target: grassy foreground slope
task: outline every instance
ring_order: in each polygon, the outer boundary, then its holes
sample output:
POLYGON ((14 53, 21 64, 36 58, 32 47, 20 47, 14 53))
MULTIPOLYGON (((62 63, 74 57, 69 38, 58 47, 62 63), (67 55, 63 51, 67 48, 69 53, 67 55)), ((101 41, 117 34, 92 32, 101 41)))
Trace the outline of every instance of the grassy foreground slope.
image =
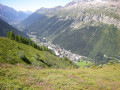
POLYGON ((77 66, 75 65, 69 60, 65 58, 59 58, 49 52, 45 51, 41 51, 34 48, 30 46, 20 43, 17 42, 9 39, 0 37, 0 63, 19 64, 17 63, 21 64, 25 64, 37 67, 48 68, 72 68, 77 66))
POLYGON ((107 66, 108 67, 104 66, 101 68, 96 69, 94 68, 85 68, 85 67, 77 69, 69 69, 76 66, 66 58, 59 58, 55 56, 48 52, 44 51, 40 51, 30 46, 20 43, 18 43, 9 39, 0 37, 0 90, 87 90, 85 89, 92 90, 119 90, 120 88, 120 64, 116 64, 107 66))
POLYGON ((1 64, 0 65, 0 89, 5 90, 3 89, 10 90, 48 90, 119 90, 120 88, 120 66, 119 64, 111 65, 97 69, 88 68, 70 69, 62 70, 64 69, 37 69, 30 67, 29 67, 22 65, 1 64))

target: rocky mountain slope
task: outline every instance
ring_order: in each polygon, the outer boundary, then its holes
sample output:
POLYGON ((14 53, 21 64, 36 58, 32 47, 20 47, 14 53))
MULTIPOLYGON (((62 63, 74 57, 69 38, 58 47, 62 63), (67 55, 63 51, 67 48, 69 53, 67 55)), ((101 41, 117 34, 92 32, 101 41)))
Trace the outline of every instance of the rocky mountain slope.
MULTIPOLYGON (((73 0, 75 1, 71 2, 64 7, 58 9, 54 9, 54 12, 49 10, 49 13, 44 13, 46 12, 39 10, 35 12, 39 15, 36 18, 36 20, 30 18, 31 20, 31 24, 27 25, 24 24, 25 28, 25 31, 31 34, 48 38, 49 39, 55 44, 57 44, 64 48, 72 51, 73 52, 86 56, 90 57, 95 59, 101 52, 103 57, 105 55, 114 57, 115 55, 119 56, 120 54, 120 44, 119 40, 120 34, 120 11, 119 0, 118 1, 100 0, 87 1, 79 0, 73 0), (39 16, 43 15, 42 16, 42 17, 39 16)), ((24 20, 23 23, 26 21, 28 20, 24 20)), ((32 14, 31 17, 33 16, 32 14)))

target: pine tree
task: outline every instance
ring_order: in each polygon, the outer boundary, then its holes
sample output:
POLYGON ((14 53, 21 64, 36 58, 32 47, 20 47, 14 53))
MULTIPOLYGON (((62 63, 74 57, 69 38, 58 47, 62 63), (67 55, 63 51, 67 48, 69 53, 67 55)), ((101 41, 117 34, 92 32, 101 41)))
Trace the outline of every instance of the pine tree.
POLYGON ((10 38, 10 32, 8 32, 7 37, 8 38, 10 38))
POLYGON ((19 36, 15 35, 15 41, 17 41, 18 43, 19 39, 18 41, 18 37, 19 36))
POLYGON ((26 43, 28 46, 29 42, 28 37, 26 40, 26 43))
POLYGON ((32 46, 33 47, 35 47, 35 43, 33 41, 32 46))
POLYGON ((32 45, 32 40, 30 38, 29 43, 31 47, 32 45))
POLYGON ((11 40, 15 40, 15 36, 13 32, 14 31, 10 31, 10 38, 11 40))
POLYGON ((37 44, 35 42, 35 47, 37 50, 37 44))
POLYGON ((40 46, 38 45, 37 44, 37 49, 40 50, 40 46))
POLYGON ((41 46, 40 49, 41 51, 45 51, 45 47, 43 46, 41 46))
POLYGON ((23 43, 26 44, 26 38, 22 38, 23 43))
POLYGON ((20 43, 24 42, 22 41, 22 37, 20 36, 18 36, 18 39, 20 43))
POLYGON ((9 39, 14 40, 17 42, 23 43, 31 46, 39 50, 44 51, 49 51, 49 49, 47 47, 43 46, 41 46, 41 47, 34 42, 30 39, 30 40, 27 38, 22 37, 20 36, 14 35, 13 31, 10 31, 9 33, 8 31, 7 38, 11 38, 9 39))

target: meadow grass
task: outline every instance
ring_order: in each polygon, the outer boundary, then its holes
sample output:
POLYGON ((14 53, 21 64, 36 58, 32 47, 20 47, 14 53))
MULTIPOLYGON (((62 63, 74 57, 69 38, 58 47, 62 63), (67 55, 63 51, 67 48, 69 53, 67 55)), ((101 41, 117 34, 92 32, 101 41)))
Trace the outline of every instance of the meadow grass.
POLYGON ((93 64, 92 63, 83 61, 79 61, 81 62, 77 62, 77 65, 81 67, 89 66, 93 64))
POLYGON ((18 90, 16 89, 24 90, 28 90, 26 89, 33 90, 87 90, 119 90, 120 88, 120 64, 116 64, 112 65, 104 66, 101 68, 95 69, 91 68, 87 68, 83 67, 76 69, 47 69, 37 68, 37 69, 33 67, 24 65, 22 64, 10 65, 12 64, 2 64, 4 63, 0 64, 0 89, 12 90, 13 89, 18 90))

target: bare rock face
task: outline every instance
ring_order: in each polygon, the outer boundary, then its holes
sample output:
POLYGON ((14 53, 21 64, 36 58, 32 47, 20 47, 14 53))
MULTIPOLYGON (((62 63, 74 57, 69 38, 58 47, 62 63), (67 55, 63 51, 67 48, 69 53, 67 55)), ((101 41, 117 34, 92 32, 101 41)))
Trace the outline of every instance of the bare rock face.
POLYGON ((120 20, 116 19, 115 20, 112 16, 112 18, 103 14, 104 15, 98 15, 84 16, 80 17, 73 22, 71 27, 76 28, 74 29, 79 28, 83 26, 84 23, 84 25, 88 23, 93 21, 96 22, 100 22, 111 25, 112 24, 113 24, 119 28, 120 30, 120 20))
POLYGON ((66 6, 74 6, 80 4, 78 3, 89 2, 89 0, 73 0, 73 1, 67 4, 66 6))

